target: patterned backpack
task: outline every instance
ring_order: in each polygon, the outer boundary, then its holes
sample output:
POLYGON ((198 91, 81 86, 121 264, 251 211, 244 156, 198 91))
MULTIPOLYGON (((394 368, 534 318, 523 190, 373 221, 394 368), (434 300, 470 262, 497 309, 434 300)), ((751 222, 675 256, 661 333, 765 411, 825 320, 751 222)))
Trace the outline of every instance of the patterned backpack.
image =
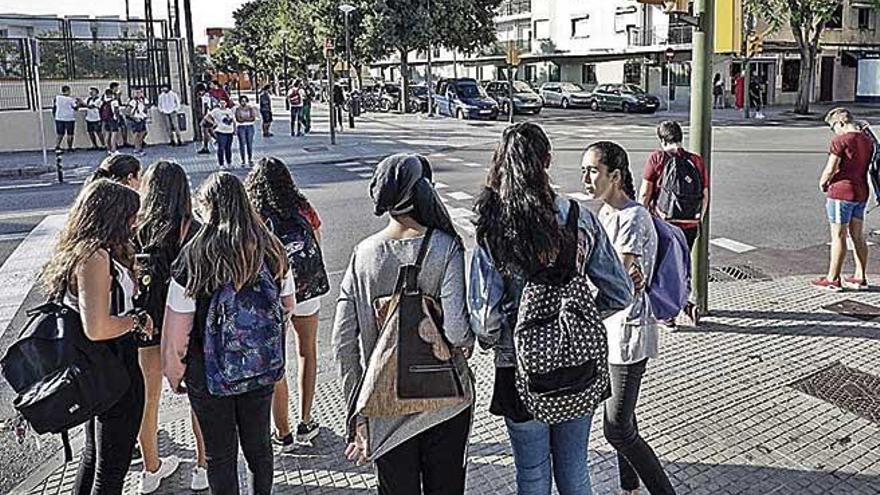
POLYGON ((296 214, 290 220, 283 220, 270 215, 265 215, 269 229, 277 236, 284 246, 296 283, 296 302, 304 302, 330 292, 329 281, 324 262, 322 251, 312 227, 307 220, 300 215, 296 214))
POLYGON ((515 381, 520 399, 535 419, 550 424, 555 424, 592 414, 599 403, 609 397, 609 378, 607 364, 607 334, 595 305, 587 279, 577 270, 577 250, 579 205, 572 200, 565 228, 573 242, 568 242, 559 253, 557 264, 527 278, 520 303, 514 337, 516 358, 515 381))
POLYGON ((217 289, 211 299, 207 313, 204 334, 204 352, 206 379, 209 392, 216 396, 238 395, 265 386, 270 386, 283 376, 285 367, 284 323, 279 286, 268 269, 264 266, 253 284, 236 291, 233 284, 227 283, 217 289))

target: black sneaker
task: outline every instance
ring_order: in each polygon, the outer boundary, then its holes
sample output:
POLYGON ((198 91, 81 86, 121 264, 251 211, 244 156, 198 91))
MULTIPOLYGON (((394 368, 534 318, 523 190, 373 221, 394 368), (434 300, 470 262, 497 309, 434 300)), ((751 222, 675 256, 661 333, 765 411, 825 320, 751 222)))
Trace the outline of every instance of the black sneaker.
POLYGON ((297 446, 292 433, 290 433, 282 438, 275 434, 272 435, 272 440, 274 444, 280 447, 283 453, 289 453, 295 451, 297 446))
POLYGON ((206 148, 202 148, 196 153, 199 154, 208 154, 211 152, 206 148))
POLYGON ((138 464, 143 462, 143 458, 141 450, 139 444, 136 443, 133 449, 132 453, 131 464, 138 464))
POLYGON ((296 439, 297 443, 310 443, 319 433, 319 425, 315 420, 311 420, 308 422, 304 422, 300 421, 297 426, 296 435, 296 439))

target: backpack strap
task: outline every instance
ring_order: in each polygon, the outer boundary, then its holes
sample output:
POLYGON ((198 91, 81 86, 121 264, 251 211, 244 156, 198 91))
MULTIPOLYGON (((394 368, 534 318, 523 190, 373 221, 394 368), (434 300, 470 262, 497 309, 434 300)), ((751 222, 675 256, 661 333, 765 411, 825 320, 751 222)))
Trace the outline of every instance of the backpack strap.
POLYGON ((66 429, 60 432, 63 447, 65 463, 69 463, 73 460, 73 456, 71 444, 70 445, 69 431, 66 429))
POLYGON ((429 228, 426 232, 421 243, 417 257, 413 266, 405 267, 401 267, 401 270, 405 272, 405 279, 403 283, 403 290, 409 293, 418 292, 418 276, 427 254, 433 232, 433 228, 429 228))
POLYGON ((580 206, 575 200, 570 200, 566 224, 566 231, 571 237, 571 241, 564 246, 562 255, 566 261, 566 265, 571 267, 576 273, 577 269, 577 256, 579 236, 579 228, 580 206))

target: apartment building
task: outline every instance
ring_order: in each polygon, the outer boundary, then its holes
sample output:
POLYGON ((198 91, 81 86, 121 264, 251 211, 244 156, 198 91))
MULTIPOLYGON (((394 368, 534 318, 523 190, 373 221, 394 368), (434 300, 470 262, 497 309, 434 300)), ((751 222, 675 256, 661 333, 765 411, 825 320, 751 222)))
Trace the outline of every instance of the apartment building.
MULTIPOLYGON (((574 1, 568 0, 503 0, 495 19, 498 42, 476 53, 457 53, 436 49, 432 54, 432 73, 434 77, 472 77, 482 81, 506 77, 505 49, 512 42, 521 53, 521 63, 515 74, 516 78, 537 85, 547 81, 572 81, 589 88, 602 83, 626 82, 640 85, 664 100, 671 98, 674 105, 687 105, 689 100, 692 27, 673 20, 659 8, 640 4, 633 0, 574 1), (665 53, 670 47, 675 53, 673 60, 667 64, 665 53)), ((845 0, 823 35, 813 94, 813 101, 872 101, 880 98, 880 13, 864 0, 845 0)), ((767 98, 769 104, 789 104, 794 102, 799 84, 800 59, 791 31, 784 30, 766 39, 763 53, 756 57, 751 71, 767 84, 767 98)), ((743 70, 741 56, 734 54, 718 54, 715 59, 715 72, 723 75, 729 92, 735 76, 743 70)), ((371 76, 387 80, 399 80, 398 60, 393 57, 372 65, 371 76)), ((423 80, 426 75, 427 52, 410 54, 414 80, 423 80)), ((759 23, 758 31, 767 26, 759 23)))

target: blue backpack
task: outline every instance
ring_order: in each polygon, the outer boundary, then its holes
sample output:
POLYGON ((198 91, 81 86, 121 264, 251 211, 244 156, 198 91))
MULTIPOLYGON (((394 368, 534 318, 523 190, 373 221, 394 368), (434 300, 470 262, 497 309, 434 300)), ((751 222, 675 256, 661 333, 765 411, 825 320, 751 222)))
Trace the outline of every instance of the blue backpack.
POLYGON ((674 318, 683 310, 687 303, 690 291, 691 267, 690 253, 683 233, 681 229, 657 217, 652 217, 658 240, 657 255, 652 280, 648 289, 648 293, 655 318, 662 321, 674 318))
POLYGON ((279 286, 265 265, 253 284, 236 291, 234 285, 229 283, 218 288, 211 299, 207 313, 204 334, 204 352, 206 379, 209 393, 216 396, 226 396, 237 395, 263 387, 272 385, 283 376, 285 367, 284 323, 279 286))

